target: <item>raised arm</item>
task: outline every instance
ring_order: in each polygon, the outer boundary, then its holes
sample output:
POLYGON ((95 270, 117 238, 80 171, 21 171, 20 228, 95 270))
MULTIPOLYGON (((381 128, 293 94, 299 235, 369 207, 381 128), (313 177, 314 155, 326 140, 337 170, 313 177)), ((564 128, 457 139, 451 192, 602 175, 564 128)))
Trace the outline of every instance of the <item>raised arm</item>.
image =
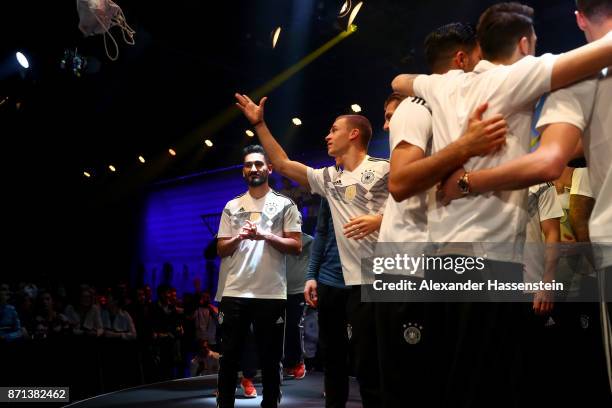
POLYGON ((297 182, 302 186, 309 187, 307 175, 307 166, 299 162, 290 160, 284 150, 275 139, 268 128, 264 120, 264 107, 267 97, 263 97, 260 101, 259 105, 255 104, 247 95, 243 95, 236 93, 235 96, 237 100, 236 106, 242 111, 244 115, 254 128, 263 147, 270 159, 274 169, 284 176, 297 182))
POLYGON ((596 74, 605 67, 612 66, 612 30, 607 35, 595 41, 560 55, 553 65, 551 80, 551 90, 555 90, 566 86, 596 74))
POLYGON ((393 79, 391 85, 393 91, 402 94, 410 96, 414 96, 413 81, 419 74, 400 74, 393 79))

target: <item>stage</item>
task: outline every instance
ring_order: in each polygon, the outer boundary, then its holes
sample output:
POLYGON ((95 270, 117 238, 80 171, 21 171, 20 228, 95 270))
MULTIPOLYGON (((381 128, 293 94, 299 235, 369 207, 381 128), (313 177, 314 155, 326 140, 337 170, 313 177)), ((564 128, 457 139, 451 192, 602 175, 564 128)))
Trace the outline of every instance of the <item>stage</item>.
MULTIPOLYGON (((216 406, 214 393, 217 379, 216 375, 209 375, 152 384, 101 395, 88 399, 73 403, 67 406, 76 408, 113 407, 144 407, 148 408, 167 407, 195 407, 200 408, 216 406)), ((285 380, 281 388, 283 395, 281 406, 286 408, 299 407, 324 407, 323 388, 323 372, 309 372, 303 380, 285 380)), ((255 383, 259 396, 252 399, 246 399, 242 397, 242 390, 237 387, 236 407, 259 407, 261 403, 261 382, 255 383)), ((351 378, 350 383, 349 400, 346 408, 353 408, 362 407, 357 384, 355 379, 351 378)))

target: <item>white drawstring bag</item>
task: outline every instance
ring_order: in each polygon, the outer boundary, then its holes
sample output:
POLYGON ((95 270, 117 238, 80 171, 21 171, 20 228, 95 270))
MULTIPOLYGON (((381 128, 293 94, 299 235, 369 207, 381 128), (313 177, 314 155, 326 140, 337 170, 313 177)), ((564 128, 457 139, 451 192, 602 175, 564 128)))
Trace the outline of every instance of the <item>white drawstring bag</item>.
POLYGON ((135 45, 134 38, 135 31, 128 25, 122 10, 118 5, 111 0, 76 0, 79 17, 79 29, 87 36, 98 34, 102 34, 104 39, 104 44, 106 53, 109 58, 114 61, 118 59, 119 51, 118 44, 109 30, 114 26, 120 27, 125 42, 130 45, 135 45), (113 56, 110 54, 107 43, 107 36, 111 38, 115 51, 113 56))

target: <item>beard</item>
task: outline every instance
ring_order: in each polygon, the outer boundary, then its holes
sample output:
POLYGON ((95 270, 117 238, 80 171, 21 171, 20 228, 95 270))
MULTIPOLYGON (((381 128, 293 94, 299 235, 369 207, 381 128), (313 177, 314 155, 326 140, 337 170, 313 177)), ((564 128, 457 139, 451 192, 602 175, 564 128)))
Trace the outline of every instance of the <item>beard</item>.
POLYGON ((253 187, 257 187, 262 185, 266 183, 268 179, 268 178, 267 174, 260 174, 258 175, 249 175, 245 177, 248 186, 253 187))

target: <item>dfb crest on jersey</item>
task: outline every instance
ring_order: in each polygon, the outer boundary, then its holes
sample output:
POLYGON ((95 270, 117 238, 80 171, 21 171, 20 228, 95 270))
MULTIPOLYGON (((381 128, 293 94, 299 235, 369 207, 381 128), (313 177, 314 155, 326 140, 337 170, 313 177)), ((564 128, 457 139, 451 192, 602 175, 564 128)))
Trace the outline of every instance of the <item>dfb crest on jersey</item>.
POLYGON ((422 331, 421 333, 422 326, 418 326, 414 324, 410 323, 408 325, 404 325, 405 331, 404 329, 403 336, 407 343, 412 345, 416 344, 420 342, 422 337, 422 331))
POLYGON ((269 219, 273 218, 278 212, 278 207, 277 203, 273 202, 267 202, 264 207, 264 212, 269 219))
POLYGON ((224 316, 223 312, 220 312, 218 315, 218 321, 221 326, 223 323, 224 316))
POLYGON ((375 174, 373 170, 365 170, 362 174, 361 180, 362 184, 371 184, 373 181, 374 183, 375 175, 375 174))
POLYGON ((352 336, 352 326, 349 324, 347 324, 347 335, 349 340, 351 340, 352 336))

